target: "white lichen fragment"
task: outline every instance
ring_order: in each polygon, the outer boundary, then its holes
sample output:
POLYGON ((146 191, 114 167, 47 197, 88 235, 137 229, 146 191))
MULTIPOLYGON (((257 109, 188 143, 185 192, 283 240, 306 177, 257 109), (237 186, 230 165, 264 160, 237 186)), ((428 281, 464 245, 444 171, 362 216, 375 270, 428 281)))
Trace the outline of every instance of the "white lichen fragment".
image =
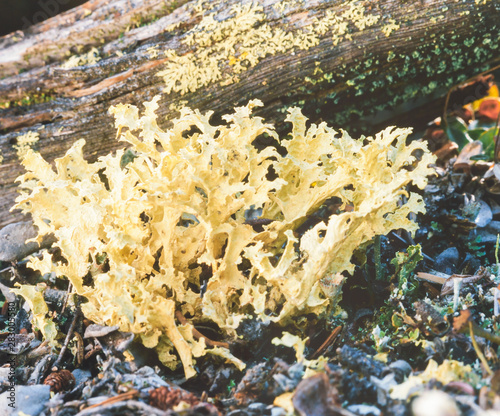
MULTIPOLYGON (((418 228, 408 215, 425 211, 422 196, 404 189, 410 183, 423 190, 435 159, 422 142, 405 143, 410 130, 389 128, 372 137, 354 141, 344 130, 340 134, 325 124, 310 124, 299 108, 289 108, 287 120, 292 126, 290 134, 279 143, 287 150, 283 157, 273 146, 258 150, 253 144, 256 138, 265 134, 279 141, 275 128, 252 114, 252 108, 263 105, 257 99, 223 117, 225 124, 216 126, 209 123, 210 115, 184 108, 170 130, 164 131, 157 126, 158 97, 146 102, 142 113, 134 106, 121 104, 111 108, 119 139, 130 144, 134 157, 123 167, 124 149, 100 158, 92 164, 83 159, 84 140, 76 141, 64 157, 55 160, 55 169, 36 152, 28 151, 23 161, 28 172, 18 178, 22 191, 15 207, 31 215, 39 233, 37 242, 49 233, 55 236, 61 257, 52 259, 52 252, 44 250, 41 258, 33 258, 29 264, 31 268, 69 280, 75 293, 87 298, 81 309, 88 319, 103 325, 118 325, 121 331, 135 333, 146 347, 155 348, 161 361, 171 369, 182 363, 187 378, 195 375, 195 361, 209 354, 222 357, 241 369, 245 365, 223 347, 208 348, 203 338, 194 340, 192 325, 210 322, 219 328, 227 339, 235 339, 240 322, 250 318, 289 326, 308 314, 321 315, 336 309, 345 275, 353 272, 352 253, 377 236, 400 228, 413 232, 418 228), (332 197, 339 201, 339 209, 303 233, 297 229, 332 197), (258 229, 247 223, 248 214, 257 211, 267 224, 258 229), (184 325, 178 313, 190 318, 184 325), (422 152, 418 162, 414 155, 416 149, 422 152)), ((25 289, 26 296, 39 296, 32 290, 25 289)), ((43 308, 37 317, 43 325, 43 308)))
POLYGON ((65 62, 60 66, 67 69, 78 67, 85 65, 89 65, 94 64, 101 60, 98 49, 94 47, 86 54, 72 56, 65 62))
POLYGON ((13 146, 16 150, 17 156, 21 160, 25 157, 29 150, 33 148, 33 147, 39 140, 39 133, 31 131, 23 135, 18 136, 16 140, 17 144, 13 146))
MULTIPOLYGON (((377 23, 380 16, 365 13, 365 7, 355 1, 346 2, 346 10, 339 14, 328 10, 322 18, 314 17, 302 28, 285 30, 280 27, 272 27, 267 23, 268 19, 261 4, 248 2, 232 6, 230 17, 222 17, 213 9, 213 5, 206 11, 204 2, 198 2, 199 13, 203 15, 202 20, 185 34, 182 43, 191 48, 191 52, 180 56, 173 49, 165 52, 168 58, 165 68, 156 74, 164 79, 165 85, 164 91, 168 93, 175 92, 182 94, 195 91, 214 82, 221 82, 224 86, 235 81, 235 76, 258 64, 265 57, 283 53, 291 53, 295 50, 306 50, 318 45, 321 37, 328 32, 332 32, 332 42, 335 46, 344 39, 353 39, 350 32, 361 31, 377 23)), ((284 11, 297 6, 298 2, 278 2, 272 7, 276 11, 284 11)))

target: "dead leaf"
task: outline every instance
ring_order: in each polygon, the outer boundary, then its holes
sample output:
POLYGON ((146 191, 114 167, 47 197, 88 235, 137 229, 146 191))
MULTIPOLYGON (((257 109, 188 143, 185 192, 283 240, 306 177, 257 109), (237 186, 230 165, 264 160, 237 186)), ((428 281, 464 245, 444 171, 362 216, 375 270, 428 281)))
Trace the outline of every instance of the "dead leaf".
POLYGON ((323 373, 319 373, 301 381, 297 387, 292 399, 293 405, 296 411, 302 416, 340 416, 346 414, 340 412, 336 403, 339 403, 338 391, 334 387, 330 385, 327 375, 323 373))

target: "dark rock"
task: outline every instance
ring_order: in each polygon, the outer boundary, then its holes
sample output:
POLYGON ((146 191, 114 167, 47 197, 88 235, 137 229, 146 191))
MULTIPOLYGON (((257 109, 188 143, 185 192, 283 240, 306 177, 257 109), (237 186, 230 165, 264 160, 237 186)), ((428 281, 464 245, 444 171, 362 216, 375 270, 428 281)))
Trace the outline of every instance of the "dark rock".
POLYGON ((340 361, 343 365, 352 370, 358 372, 367 377, 371 375, 380 378, 385 367, 380 361, 376 361, 365 353, 355 348, 353 348, 345 344, 340 351, 340 361))
POLYGON ((450 247, 437 256, 434 267, 437 271, 451 275, 454 274, 459 263, 459 253, 457 247, 450 247))
POLYGON ((384 370, 383 375, 385 376, 386 374, 393 373, 395 377, 395 379, 398 383, 402 383, 405 379, 407 377, 411 374, 412 370, 411 365, 407 361, 403 360, 397 360, 389 365, 388 369, 384 370))
POLYGON ((325 373, 318 373, 301 381, 297 387, 292 399, 295 410, 302 416, 333 416, 337 414, 334 403, 338 402, 338 393, 335 387, 331 386, 325 373))
POLYGON ((10 396, 11 392, 7 391, 0 395, 0 408, 4 411, 3 415, 19 415, 24 414, 34 416, 38 415, 42 412, 50 398, 50 386, 46 385, 32 385, 28 386, 16 386, 14 395, 16 408, 9 407, 9 403, 11 403, 10 396))
POLYGON ((10 262, 20 260, 42 248, 49 248, 55 240, 54 235, 45 236, 40 246, 37 242, 32 242, 26 243, 26 240, 33 238, 37 236, 37 232, 31 221, 9 224, 0 230, 0 261, 10 262))

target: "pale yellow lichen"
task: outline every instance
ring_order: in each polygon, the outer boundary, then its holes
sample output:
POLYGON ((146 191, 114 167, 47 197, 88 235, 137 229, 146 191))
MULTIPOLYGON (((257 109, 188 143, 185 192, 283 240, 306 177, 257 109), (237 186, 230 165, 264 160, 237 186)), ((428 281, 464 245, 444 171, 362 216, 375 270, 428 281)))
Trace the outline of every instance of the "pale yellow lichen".
POLYGON ((150 59, 153 59, 158 57, 160 52, 158 48, 158 45, 154 45, 156 46, 152 46, 148 47, 146 51, 150 59))
POLYGON ((279 396, 278 396, 274 398, 273 403, 274 406, 280 407, 284 409, 287 415, 292 415, 296 413, 294 403, 293 405, 293 400, 292 400, 295 393, 295 392, 291 391, 280 394, 279 396))
POLYGON ((180 112, 188 103, 188 101, 186 100, 180 100, 178 101, 172 101, 174 102, 170 103, 169 108, 171 111, 175 111, 180 112))
POLYGON ((318 359, 309 360, 305 358, 305 353, 306 344, 309 339, 308 337, 303 339, 299 336, 284 331, 281 338, 273 338, 272 344, 284 346, 292 348, 295 350, 296 362, 304 365, 305 369, 303 377, 306 378, 324 370, 328 361, 328 359, 321 355, 318 359))
POLYGON ((39 133, 31 131, 23 135, 18 136, 16 140, 17 144, 13 146, 16 150, 17 155, 20 160, 24 158, 28 151, 33 148, 33 147, 39 140, 39 133))
MULTIPOLYGON (((180 56, 175 50, 167 50, 165 53, 168 59, 165 69, 156 74, 165 80, 165 93, 178 92, 183 95, 215 82, 221 82, 225 85, 233 82, 235 74, 239 74, 258 64, 264 57, 296 50, 306 50, 319 44, 320 37, 329 31, 332 33, 332 41, 335 46, 343 39, 352 39, 349 28, 360 31, 377 23, 381 16, 366 14, 364 6, 355 1, 348 1, 344 12, 337 14, 330 10, 321 18, 314 18, 301 29, 284 30, 280 27, 271 27, 261 5, 251 2, 234 5, 231 9, 231 16, 223 18, 213 10, 213 5, 206 11, 204 2, 199 2, 199 13, 204 16, 197 25, 187 32, 181 42, 190 47, 192 51, 180 56)), ((284 10, 291 6, 295 7, 297 3, 279 2, 273 6, 275 10, 284 10)))
POLYGON ((244 364, 224 348, 207 348, 204 341, 193 338, 191 325, 211 321, 229 338, 236 337, 240 321, 252 318, 284 325, 293 323, 302 315, 330 313, 338 303, 345 274, 354 270, 351 258, 353 251, 376 236, 401 227, 412 232, 418 227, 407 215, 424 211, 424 202, 418 194, 405 192, 404 187, 411 182, 422 189, 435 159, 421 142, 405 143, 410 130, 389 128, 364 140, 352 140, 346 132, 339 134, 324 123, 306 128, 307 120, 298 108, 290 108, 287 120, 293 124, 291 134, 280 144, 288 151, 284 157, 274 148, 257 149, 252 144, 258 136, 266 134, 280 140, 272 126, 251 115, 252 107, 263 105, 257 99, 224 118, 226 125, 214 126, 209 123, 209 115, 184 108, 169 131, 159 129, 156 120, 159 96, 146 103, 143 114, 131 104, 112 107, 119 139, 132 144, 134 158, 123 168, 124 149, 88 164, 83 157, 84 140, 77 141, 65 156, 55 160, 56 171, 37 153, 29 151, 22 162, 29 171, 19 178, 23 192, 18 198, 16 207, 30 213, 39 232, 37 241, 52 232, 65 261, 55 263, 48 252, 30 261, 30 267, 69 280, 75 292, 87 299, 81 308, 87 318, 103 325, 118 325, 121 330, 136 333, 146 347, 157 349, 161 362, 173 369, 181 360, 187 377, 194 375, 195 360, 207 354, 216 355, 242 368, 244 364), (297 233, 297 229, 326 202, 336 197, 340 211, 312 225, 308 231, 297 233), (247 222, 255 216, 269 220, 259 231, 247 222), (180 324, 175 317, 178 312, 190 317, 189 325, 180 324), (415 150, 424 151, 419 163, 413 155, 415 150), (406 195, 406 203, 401 203, 401 195, 406 195))
POLYGON ((33 315, 33 323, 37 329, 41 331, 45 339, 51 347, 55 347, 57 343, 56 339, 58 332, 55 324, 51 318, 47 317, 48 307, 44 299, 43 294, 44 286, 35 286, 15 284, 21 287, 18 289, 11 289, 12 292, 25 298, 28 303, 30 310, 33 315))
POLYGON ((367 27, 373 26, 381 17, 369 14, 365 14, 365 8, 360 3, 356 2, 350 2, 348 10, 342 14, 343 19, 350 21, 360 30, 363 30, 367 27))
POLYGON ((297 8, 303 4, 303 0, 282 0, 284 1, 279 1, 272 6, 275 11, 281 14, 283 14, 287 11, 293 8, 297 8))
POLYGON ((393 19, 389 19, 385 25, 381 27, 382 32, 384 33, 386 37, 390 36, 390 34, 394 31, 399 29, 400 28, 400 24, 396 24, 396 21, 393 19))
POLYGON ((287 332, 283 332, 282 337, 280 338, 275 338, 272 340, 272 344, 286 346, 294 349, 296 354, 296 362, 303 362, 305 359, 304 353, 307 341, 310 339, 308 338, 303 339, 296 335, 291 334, 287 332))
POLYGON ((397 400, 405 400, 423 388, 425 384, 432 380, 436 380, 444 385, 454 381, 462 381, 472 374, 472 370, 469 365, 465 365, 461 362, 454 360, 445 360, 442 364, 438 365, 437 362, 431 359, 428 364, 426 370, 417 375, 410 375, 409 378, 402 383, 393 387, 390 394, 391 398, 397 400))
POLYGON ((167 32, 171 32, 175 30, 181 26, 181 22, 176 22, 171 24, 166 27, 165 27, 164 31, 167 32))
POLYGON ((94 64, 101 60, 98 49, 97 50, 94 46, 89 52, 84 54, 80 55, 71 56, 68 60, 61 65, 61 67, 68 69, 76 67, 85 65, 94 64))
POLYGON ((202 14, 208 10, 209 11, 215 8, 220 4, 220 0, 197 0, 197 1, 193 6, 193 10, 198 14, 202 14))

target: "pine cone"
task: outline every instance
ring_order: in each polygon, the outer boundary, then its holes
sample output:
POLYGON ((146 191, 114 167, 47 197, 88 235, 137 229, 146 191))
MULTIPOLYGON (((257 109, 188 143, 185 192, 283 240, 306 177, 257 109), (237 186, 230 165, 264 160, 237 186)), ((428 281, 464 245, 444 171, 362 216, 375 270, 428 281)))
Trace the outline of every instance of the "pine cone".
POLYGON ((195 395, 191 393, 181 389, 163 386, 150 391, 149 398, 150 405, 151 405, 165 411, 171 409, 176 406, 181 402, 185 402, 192 407, 200 403, 200 400, 195 395))
POLYGON ((53 372, 46 377, 43 384, 49 385, 52 392, 57 393, 63 391, 68 390, 73 387, 75 383, 75 379, 73 375, 70 371, 65 369, 53 372))

